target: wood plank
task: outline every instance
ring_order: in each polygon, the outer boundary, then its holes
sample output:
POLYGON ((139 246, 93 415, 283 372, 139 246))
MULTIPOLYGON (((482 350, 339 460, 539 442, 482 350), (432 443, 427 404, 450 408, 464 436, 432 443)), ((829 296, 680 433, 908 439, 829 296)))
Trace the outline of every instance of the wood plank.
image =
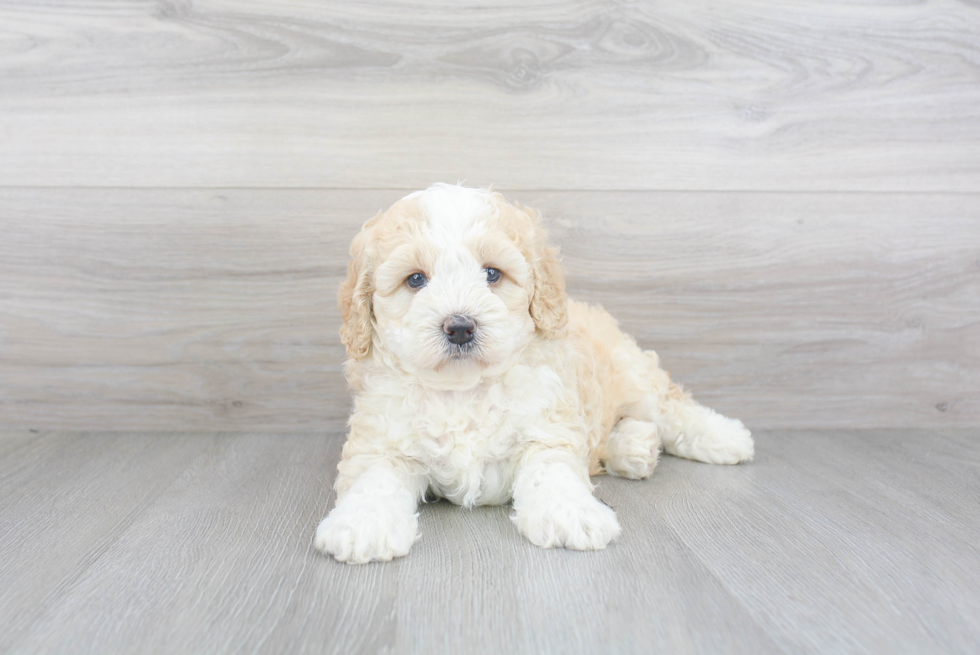
POLYGON ((218 430, 275 425, 284 430, 343 425, 348 404, 340 367, 343 357, 334 298, 345 267, 350 234, 364 217, 378 208, 363 194, 284 193, 217 191, 4 191, 0 192, 0 223, 5 236, 0 245, 0 353, 4 369, 0 398, 4 418, 14 427, 37 428, 57 423, 70 430, 95 425, 115 431, 140 428, 218 430))
POLYGON ((198 454, 212 445, 212 438, 202 435, 169 435, 153 437, 143 434, 53 434, 33 435, 23 447, 4 453, 0 463, 0 625, 0 651, 7 652, 103 555, 149 505, 167 488, 198 454))
POLYGON ((408 556, 385 565, 346 566, 312 551, 313 528, 333 499, 329 490, 342 440, 326 434, 45 434, 0 463, 0 621, 0 648, 14 652, 365 652, 582 653, 603 650, 622 653, 975 652, 980 645, 980 555, 975 545, 980 519, 976 506, 980 452, 975 430, 959 432, 881 431, 785 431, 758 433, 758 460, 738 467, 713 467, 666 456, 650 481, 599 478, 598 496, 615 507, 625 531, 606 551, 591 553, 536 549, 518 536, 505 507, 466 510, 441 502, 420 508, 421 538, 408 556), (55 570, 85 551, 91 555, 57 586, 45 585, 55 570), (161 491, 161 472, 174 464, 186 465, 161 491), (129 503, 128 520, 115 525, 108 517, 129 503))
POLYGON ((0 65, 0 179, 4 185, 357 187, 414 189, 442 179, 525 189, 976 191, 980 175, 980 15, 974 2, 903 3, 855 2, 622 3, 610 1, 474 3, 424 1, 355 3, 224 1, 119 4, 75 1, 0 4, 5 43, 0 65))
POLYGON ((509 507, 479 508, 469 512, 444 502, 422 508, 420 529, 423 536, 398 570, 399 591, 395 608, 398 630, 393 653, 459 652, 584 653, 600 650, 617 653, 671 652, 676 653, 770 653, 781 652, 744 609, 705 569, 663 521, 646 511, 645 503, 629 503, 602 479, 598 495, 616 508, 624 529, 621 540, 604 551, 587 553, 538 549, 522 538, 508 517, 509 507))
MULTIPOLYGON (((974 429, 945 433, 917 430, 891 431, 887 433, 887 452, 882 455, 881 433, 857 431, 808 431, 792 437, 792 456, 799 461, 815 461, 809 469, 814 476, 824 475, 863 481, 853 486, 860 489, 863 499, 901 508, 901 518, 922 527, 904 529, 912 535, 924 530, 948 545, 953 543, 980 556, 976 545, 980 540, 980 429, 974 429), (846 448, 837 447, 842 438, 848 439, 846 448)), ((787 465, 792 465, 784 454, 780 459, 787 465)), ((935 552, 926 559, 936 558, 935 552)))
MULTIPOLYGON (((467 511, 441 503, 421 508, 422 538, 409 557, 384 565, 346 566, 311 551, 313 529, 325 510, 341 440, 320 435, 286 435, 218 435, 218 447, 205 450, 163 497, 148 508, 13 646, 23 652, 304 652, 445 652, 457 646, 473 652, 585 653, 604 643, 617 652, 648 652, 651 647, 672 652, 779 652, 770 639, 662 523, 647 527, 657 538, 637 538, 640 527, 628 526, 623 543, 599 554, 537 549, 521 538, 502 507, 467 511)), ((629 521, 647 521, 622 508, 629 521)))
MULTIPOLYGON (((14 431, 4 430, 0 432, 0 463, 13 461, 11 454, 20 449, 28 446, 40 436, 40 432, 14 431)), ((2 468, 0 468, 0 475, 2 475, 2 468)))
MULTIPOLYGON (((922 478, 905 461, 906 454, 892 443, 909 444, 909 436, 899 432, 800 432, 757 434, 757 460, 748 466, 717 468, 667 458, 653 485, 628 487, 632 492, 646 497, 656 511, 786 652, 976 652, 980 645, 980 554, 974 545, 979 516, 976 510, 976 459, 979 447, 975 437, 939 446, 965 463, 955 466, 961 473, 972 468, 973 486, 943 485, 936 477, 922 478), (943 514, 956 515, 966 510, 959 525, 928 517, 929 500, 919 497, 918 489, 931 489, 943 514), (940 488, 950 492, 938 498, 940 488)), ((927 449, 943 438, 931 432, 922 446, 927 449)))
POLYGON ((665 367, 707 404, 759 428, 855 428, 933 426, 970 427, 980 422, 980 196, 949 196, 830 194, 577 194, 521 192, 520 196, 552 217, 552 233, 562 248, 571 293, 580 299, 603 304, 642 345, 659 351, 665 367))
MULTIPOLYGON (((980 424, 980 195, 856 194, 517 192, 510 196, 542 209, 563 252, 572 295, 605 305, 642 344, 661 353, 665 367, 707 404, 745 420, 752 427, 964 427, 980 424)), ((0 421, 15 429, 340 430, 350 402, 342 378, 335 291, 345 270, 347 245, 362 221, 400 196, 401 191, 1 189, 0 198, 0 358, 0 421)))
MULTIPOLYGON (((348 649, 328 652, 378 652, 392 637, 389 629, 394 577, 393 568, 344 566, 313 552, 313 530, 324 511, 342 440, 323 434, 262 435, 226 434, 211 436, 214 446, 201 453, 165 494, 128 527, 42 617, 34 622, 15 647, 23 651, 78 652, 320 652, 333 641, 348 649)), ((169 435, 156 435, 161 442, 169 435)))

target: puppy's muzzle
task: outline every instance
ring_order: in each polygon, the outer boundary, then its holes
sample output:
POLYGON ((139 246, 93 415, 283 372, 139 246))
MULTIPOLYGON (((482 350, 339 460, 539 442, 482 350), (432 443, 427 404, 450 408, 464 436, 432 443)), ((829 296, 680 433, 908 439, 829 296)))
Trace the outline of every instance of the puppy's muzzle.
POLYGON ((448 341, 456 345, 466 345, 474 340, 477 327, 475 321, 470 317, 462 315, 452 315, 445 320, 443 324, 443 330, 448 341))

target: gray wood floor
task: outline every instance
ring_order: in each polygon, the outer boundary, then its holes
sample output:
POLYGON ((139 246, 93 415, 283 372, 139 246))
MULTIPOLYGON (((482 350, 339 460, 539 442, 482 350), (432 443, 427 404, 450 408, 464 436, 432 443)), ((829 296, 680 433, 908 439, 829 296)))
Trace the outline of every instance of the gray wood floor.
POLYGON ((624 528, 621 539, 604 552, 587 553, 537 549, 518 536, 505 507, 466 511, 441 502, 421 509, 421 539, 407 557, 385 565, 346 566, 312 551, 312 531, 331 501, 329 488, 342 440, 335 434, 6 433, 0 440, 0 652, 178 653, 279 652, 503 653, 787 652, 976 653, 980 645, 980 446, 976 431, 775 431, 758 434, 758 460, 739 467, 714 467, 665 456, 653 479, 641 483, 601 477, 597 494, 617 510, 624 528))

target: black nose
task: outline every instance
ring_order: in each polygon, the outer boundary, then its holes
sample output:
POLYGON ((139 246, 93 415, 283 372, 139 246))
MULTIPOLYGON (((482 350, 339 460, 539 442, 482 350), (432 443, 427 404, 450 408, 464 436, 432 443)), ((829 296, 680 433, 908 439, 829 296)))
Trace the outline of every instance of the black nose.
POLYGON ((450 342, 457 345, 462 345, 473 341, 475 335, 476 327, 475 321, 469 317, 461 315, 453 315, 446 319, 443 325, 443 330, 450 342))

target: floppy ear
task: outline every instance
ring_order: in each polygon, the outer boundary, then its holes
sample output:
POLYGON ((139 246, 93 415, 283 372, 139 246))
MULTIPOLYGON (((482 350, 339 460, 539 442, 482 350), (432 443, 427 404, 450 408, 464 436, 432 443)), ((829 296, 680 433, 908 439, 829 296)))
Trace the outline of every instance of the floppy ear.
POLYGON ((540 225, 540 215, 535 211, 524 207, 520 208, 530 217, 532 234, 528 259, 534 283, 531 295, 529 311, 538 330, 552 338, 565 336, 565 326, 567 322, 567 299, 564 274, 561 267, 558 249, 547 245, 547 232, 540 225))
POLYGON ((368 251, 373 223, 382 215, 380 214, 367 222, 351 243, 347 277, 340 287, 338 295, 338 304, 342 319, 340 334, 349 358, 357 360, 367 357, 371 348, 373 330, 372 321, 372 267, 368 251))

